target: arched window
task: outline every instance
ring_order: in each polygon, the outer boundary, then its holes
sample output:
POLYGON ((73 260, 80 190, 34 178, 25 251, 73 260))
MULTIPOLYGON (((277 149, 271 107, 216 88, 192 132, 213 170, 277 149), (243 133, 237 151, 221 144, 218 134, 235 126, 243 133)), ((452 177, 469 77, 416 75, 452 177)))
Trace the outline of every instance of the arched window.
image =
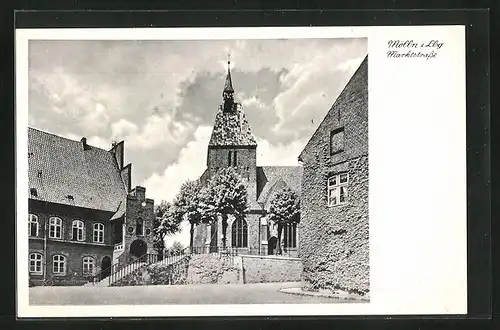
POLYGON ((92 257, 87 256, 83 258, 83 274, 86 275, 93 275, 93 274, 95 267, 95 259, 92 257))
POLYGON ((291 223, 286 223, 283 229, 284 235, 284 247, 287 248, 296 248, 296 240, 297 236, 296 234, 297 228, 297 224, 295 223, 289 224, 291 223))
POLYGON ((29 214, 29 236, 37 237, 39 233, 38 232, 39 227, 38 216, 37 216, 34 214, 29 214))
POLYGON ((78 220, 74 220, 72 223, 72 238, 73 240, 82 241, 84 240, 84 225, 83 221, 78 220))
POLYGON ((235 247, 247 247, 248 245, 248 230, 246 221, 243 218, 239 218, 235 220, 234 221, 232 225, 232 246, 235 247))
POLYGON ((62 255, 54 255, 53 258, 53 273, 61 275, 66 273, 66 258, 62 255))
POLYGON ((39 253, 31 253, 29 256, 29 273, 39 275, 43 274, 42 265, 43 256, 39 253))
POLYGON ((98 243, 104 243, 104 225, 100 223, 95 223, 93 227, 93 242, 98 243))
POLYGON ((136 224, 136 235, 143 235, 143 219, 139 218, 138 217, 136 224))
POLYGON ((52 238, 61 239, 62 237, 62 221, 60 218, 56 217, 52 217, 50 218, 49 219, 49 237, 52 238))

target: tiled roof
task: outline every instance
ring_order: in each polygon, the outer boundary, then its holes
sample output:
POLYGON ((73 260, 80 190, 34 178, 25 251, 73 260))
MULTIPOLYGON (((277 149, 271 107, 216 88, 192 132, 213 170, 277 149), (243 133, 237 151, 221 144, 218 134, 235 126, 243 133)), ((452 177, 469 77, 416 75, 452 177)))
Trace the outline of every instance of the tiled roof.
POLYGON ((114 212, 118 210, 120 202, 125 200, 127 192, 122 180, 114 155, 109 151, 91 146, 84 150, 81 142, 68 139, 31 128, 28 128, 28 164, 29 188, 36 188, 37 197, 28 195, 32 199, 87 208, 114 212))
POLYGON ((216 116, 215 122, 210 141, 208 146, 256 146, 257 144, 245 115, 239 106, 238 106, 234 112, 223 112, 222 108, 220 108, 216 116))
POLYGON ((277 189, 281 189, 287 186, 300 195, 301 189, 302 172, 303 170, 302 166, 263 166, 257 168, 258 178, 257 176, 258 184, 258 202, 263 205, 267 204, 272 192, 277 189))

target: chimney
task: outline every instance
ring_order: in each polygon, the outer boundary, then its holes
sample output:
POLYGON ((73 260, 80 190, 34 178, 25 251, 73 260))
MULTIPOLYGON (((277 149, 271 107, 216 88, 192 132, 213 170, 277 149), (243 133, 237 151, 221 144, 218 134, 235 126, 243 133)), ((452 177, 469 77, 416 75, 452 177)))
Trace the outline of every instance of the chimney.
POLYGON ((83 145, 83 150, 89 150, 90 148, 88 144, 87 145, 87 141, 86 137, 84 137, 81 139, 82 147, 83 145))

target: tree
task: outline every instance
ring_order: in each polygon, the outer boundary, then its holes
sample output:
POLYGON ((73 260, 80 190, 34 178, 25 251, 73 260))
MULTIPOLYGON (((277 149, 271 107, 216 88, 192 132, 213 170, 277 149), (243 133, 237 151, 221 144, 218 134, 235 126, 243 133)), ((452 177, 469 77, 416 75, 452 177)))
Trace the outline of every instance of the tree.
POLYGON ((226 248, 226 235, 228 224, 228 215, 232 215, 236 218, 244 217, 247 211, 247 190, 240 176, 233 167, 219 169, 208 182, 201 193, 201 205, 202 221, 207 222, 215 222, 221 219, 222 223, 222 236, 223 248, 226 248))
POLYGON ((170 202, 162 201, 161 203, 155 206, 155 218, 153 223, 153 227, 154 241, 153 246, 157 251, 162 256, 165 245, 164 240, 166 236, 175 234, 180 231, 180 219, 176 216, 174 207, 170 202))
POLYGON ((170 255, 174 255, 180 252, 184 248, 183 244, 178 241, 174 241, 174 242, 170 248, 168 248, 168 252, 170 255))
POLYGON ((173 202, 175 212, 175 216, 182 220, 188 221, 190 224, 190 247, 193 248, 194 228, 202 221, 202 213, 200 197, 201 187, 199 180, 188 180, 182 184, 180 189, 173 202))
POLYGON ((285 225, 289 224, 298 223, 300 219, 300 202, 296 193, 288 187, 286 187, 276 193, 270 203, 270 207, 268 215, 268 220, 277 224, 278 236, 278 241, 277 254, 282 254, 282 232, 285 225))

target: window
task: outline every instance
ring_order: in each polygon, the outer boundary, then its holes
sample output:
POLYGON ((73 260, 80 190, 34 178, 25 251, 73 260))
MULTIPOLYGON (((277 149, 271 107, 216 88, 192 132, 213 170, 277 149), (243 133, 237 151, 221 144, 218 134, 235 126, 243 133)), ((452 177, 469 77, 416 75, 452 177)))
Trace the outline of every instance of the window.
POLYGON ((344 128, 342 127, 331 131, 330 138, 330 155, 333 155, 340 152, 344 150, 344 128))
POLYGON ((29 236, 36 237, 37 237, 39 233, 38 232, 39 227, 38 218, 37 216, 33 214, 29 214, 29 236))
POLYGON ((237 151, 229 151, 228 154, 228 166, 237 166, 237 151))
POLYGON ((36 188, 30 188, 30 195, 34 197, 38 197, 37 190, 36 188))
POLYGON ((72 238, 73 240, 82 241, 84 240, 84 224, 82 221, 78 220, 74 220, 72 223, 72 238))
POLYGON ((347 191, 347 187, 349 179, 348 173, 342 173, 340 174, 334 175, 328 178, 328 206, 333 206, 342 204, 347 203, 347 198, 348 194, 347 191))
POLYGON ((84 257, 83 260, 83 274, 86 275, 93 275, 95 267, 95 259, 92 257, 84 257))
POLYGON ((39 253, 31 253, 29 256, 29 272, 33 274, 39 275, 43 274, 42 265, 43 256, 39 253))
POLYGON ((61 275, 66 273, 66 259, 64 256, 60 255, 57 255, 53 256, 53 273, 61 275))
POLYGON ((100 243, 104 243, 104 225, 100 223, 95 223, 93 227, 93 242, 100 243))
POLYGON ((296 248, 296 234, 297 224, 295 223, 286 223, 283 230, 284 234, 284 247, 287 248, 296 248))
POLYGON ((61 239, 62 237, 62 220, 59 218, 55 217, 51 217, 49 220, 49 237, 52 238, 61 239))
POLYGON ((136 224, 136 235, 143 235, 143 220, 140 218, 138 218, 136 224))
POLYGON ((247 224, 245 220, 246 219, 240 218, 234 221, 232 225, 232 246, 235 247, 247 247, 248 245, 248 233, 247 224))

